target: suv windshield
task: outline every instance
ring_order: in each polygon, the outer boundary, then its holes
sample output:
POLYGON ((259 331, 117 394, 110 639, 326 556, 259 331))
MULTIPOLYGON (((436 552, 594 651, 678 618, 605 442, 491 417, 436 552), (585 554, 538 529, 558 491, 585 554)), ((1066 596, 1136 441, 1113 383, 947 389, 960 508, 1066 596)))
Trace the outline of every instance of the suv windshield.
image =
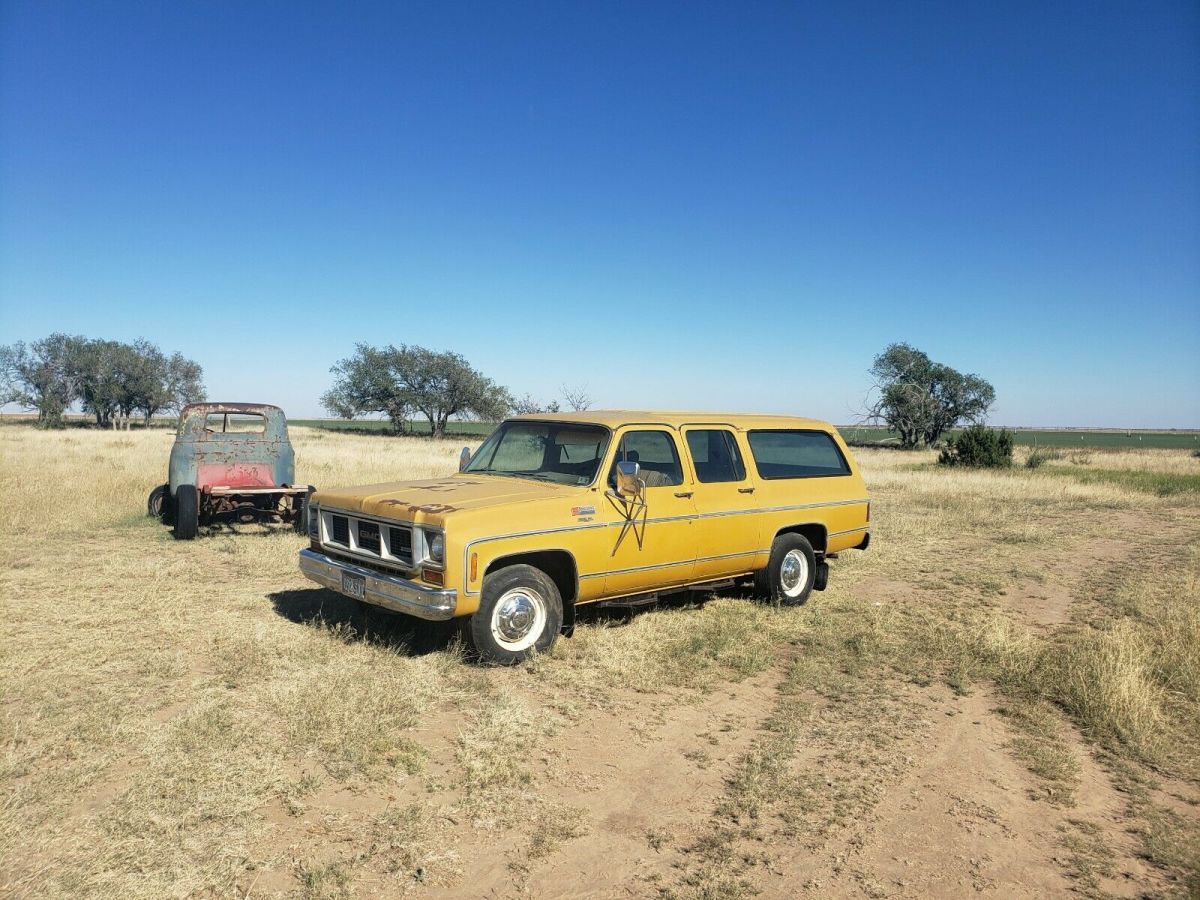
POLYGON ((504 423, 490 436, 473 456, 465 471, 471 473, 521 477, 572 485, 588 485, 593 481, 608 442, 608 430, 597 426, 568 423, 550 423, 512 421, 504 423))

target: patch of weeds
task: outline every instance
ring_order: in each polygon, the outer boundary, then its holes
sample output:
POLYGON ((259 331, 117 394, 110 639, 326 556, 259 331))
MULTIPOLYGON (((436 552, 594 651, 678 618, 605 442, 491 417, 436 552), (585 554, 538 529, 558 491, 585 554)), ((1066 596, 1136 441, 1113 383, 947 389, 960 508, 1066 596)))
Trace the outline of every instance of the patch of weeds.
POLYGON ((1114 875, 1113 851, 1103 839, 1100 828, 1093 823, 1082 820, 1069 819, 1067 824, 1059 826, 1061 844, 1067 852, 1067 860, 1071 876, 1077 881, 1080 892, 1087 896, 1100 898, 1109 896, 1100 888, 1100 880, 1114 875))
POLYGON ((1009 746, 1030 771, 1040 779, 1047 799, 1058 805, 1074 806, 1074 793, 1080 779, 1080 765, 1076 756, 1060 737, 1062 725, 1052 707, 1047 704, 1032 701, 1018 705, 1011 703, 996 710, 1021 733, 1010 741, 1009 746))
POLYGON ((507 825, 525 812, 524 807, 530 800, 534 774, 530 765, 532 752, 542 738, 555 730, 552 721, 517 699, 499 697, 477 711, 470 726, 457 738, 456 757, 463 775, 464 804, 479 827, 507 825))
POLYGON ((374 777, 385 771, 398 769, 413 775, 423 768, 427 755, 425 750, 403 736, 403 732, 415 725, 428 699, 420 690, 415 690, 412 675, 369 665, 362 658, 339 661, 333 665, 314 668, 303 680, 282 689, 276 698, 276 708, 285 718, 292 743, 298 749, 316 753, 329 773, 340 780, 356 776, 374 777))
POLYGON ((1030 452, 1027 457, 1025 463, 1026 468, 1033 469, 1037 469, 1047 462, 1060 460, 1064 457, 1061 451, 1042 447, 1035 446, 1030 452))
POLYGON ((1145 823, 1139 834, 1147 859, 1154 863, 1179 873, 1189 897, 1200 897, 1200 825, 1195 820, 1187 819, 1172 811, 1156 807, 1144 807, 1142 812, 1145 823))
POLYGON ((646 837, 648 845, 654 850, 658 852, 669 843, 671 837, 670 833, 663 829, 655 829, 653 828, 646 831, 646 837))
POLYGON ((334 862, 315 865, 303 862, 297 863, 296 874, 300 885, 301 895, 307 900, 340 900, 351 895, 351 879, 344 862, 334 862))
POLYGON ((588 832, 583 809, 563 804, 546 804, 540 805, 534 818, 527 855, 530 860, 542 859, 554 853, 562 843, 582 836, 588 832))

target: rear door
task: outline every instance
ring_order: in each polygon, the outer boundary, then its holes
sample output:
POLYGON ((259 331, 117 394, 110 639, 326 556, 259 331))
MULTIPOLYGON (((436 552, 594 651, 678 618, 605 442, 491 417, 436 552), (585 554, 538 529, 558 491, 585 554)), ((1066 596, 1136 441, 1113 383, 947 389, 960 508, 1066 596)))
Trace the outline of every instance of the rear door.
POLYGON ((749 472, 735 430, 726 425, 696 424, 683 427, 684 442, 694 471, 697 518, 693 531, 697 556, 692 580, 716 579, 750 571, 763 540, 758 516, 751 513, 758 505, 756 478, 749 472))

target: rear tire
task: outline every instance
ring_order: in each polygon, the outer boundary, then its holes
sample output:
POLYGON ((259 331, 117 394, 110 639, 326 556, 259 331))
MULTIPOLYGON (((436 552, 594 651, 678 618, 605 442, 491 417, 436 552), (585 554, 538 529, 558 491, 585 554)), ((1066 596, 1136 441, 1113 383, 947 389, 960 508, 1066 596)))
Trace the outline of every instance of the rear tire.
POLYGON ((199 496, 195 485, 180 485, 176 492, 174 507, 175 516, 174 531, 175 538, 181 540, 190 540, 195 538, 198 532, 199 510, 199 496))
POLYGON ((812 592, 817 572, 815 554, 810 543, 802 534, 787 533, 775 537, 767 568, 756 574, 755 582, 758 594, 773 603, 788 606, 798 606, 805 603, 812 592))
POLYGON ((165 484, 155 487, 150 493, 147 502, 147 515, 161 520, 165 520, 169 501, 169 484, 165 484))
POLYGON ((465 636, 481 662, 496 665, 515 665, 527 659, 536 652, 546 652, 554 645, 562 626, 563 616, 561 595, 553 581, 541 570, 524 563, 503 568, 484 577, 479 610, 471 616, 465 627, 465 636))

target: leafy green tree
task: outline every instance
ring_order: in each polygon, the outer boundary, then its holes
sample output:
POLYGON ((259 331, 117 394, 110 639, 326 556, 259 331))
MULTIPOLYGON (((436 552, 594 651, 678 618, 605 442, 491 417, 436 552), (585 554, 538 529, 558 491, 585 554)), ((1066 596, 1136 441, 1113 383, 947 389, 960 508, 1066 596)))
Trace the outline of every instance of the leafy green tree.
POLYGON ((933 361, 928 355, 906 343, 894 343, 875 358, 870 372, 876 380, 876 392, 867 412, 867 420, 884 424, 899 436, 902 447, 913 448, 919 444, 934 445, 944 432, 963 422, 980 423, 996 399, 993 386, 978 375, 961 373, 950 367, 933 361))
POLYGON ((486 420, 497 420, 506 414, 512 402, 507 391, 470 366, 460 354, 434 351, 422 347, 405 345, 377 348, 359 343, 354 355, 337 363, 331 370, 335 377, 333 387, 321 398, 325 409, 346 419, 364 413, 381 413, 387 416, 397 431, 402 431, 408 415, 418 413, 428 419, 432 436, 443 436, 451 417, 470 416, 486 420))
POLYGON ((205 400, 207 396, 203 381, 203 370, 199 363, 184 357, 180 352, 175 352, 168 358, 166 368, 166 404, 163 409, 168 410, 178 416, 185 405, 205 400))
POLYGON ((80 377, 77 362, 81 350, 86 343, 84 337, 55 333, 28 345, 20 342, 0 348, 0 402, 15 404, 38 412, 38 427, 57 428, 63 427, 63 417, 70 405, 80 398, 80 377))
POLYGON ((91 340, 84 342, 76 356, 74 366, 79 379, 81 404, 84 411, 95 415, 97 425, 102 427, 115 426, 124 389, 123 374, 128 364, 128 345, 106 340, 91 340))
POLYGON ((353 356, 339 361, 330 371, 335 377, 333 386, 320 398, 323 405, 331 414, 348 419, 366 413, 376 413, 386 415, 397 433, 402 432, 412 409, 411 400, 403 380, 403 361, 400 352, 395 347, 377 348, 358 343, 353 356))

